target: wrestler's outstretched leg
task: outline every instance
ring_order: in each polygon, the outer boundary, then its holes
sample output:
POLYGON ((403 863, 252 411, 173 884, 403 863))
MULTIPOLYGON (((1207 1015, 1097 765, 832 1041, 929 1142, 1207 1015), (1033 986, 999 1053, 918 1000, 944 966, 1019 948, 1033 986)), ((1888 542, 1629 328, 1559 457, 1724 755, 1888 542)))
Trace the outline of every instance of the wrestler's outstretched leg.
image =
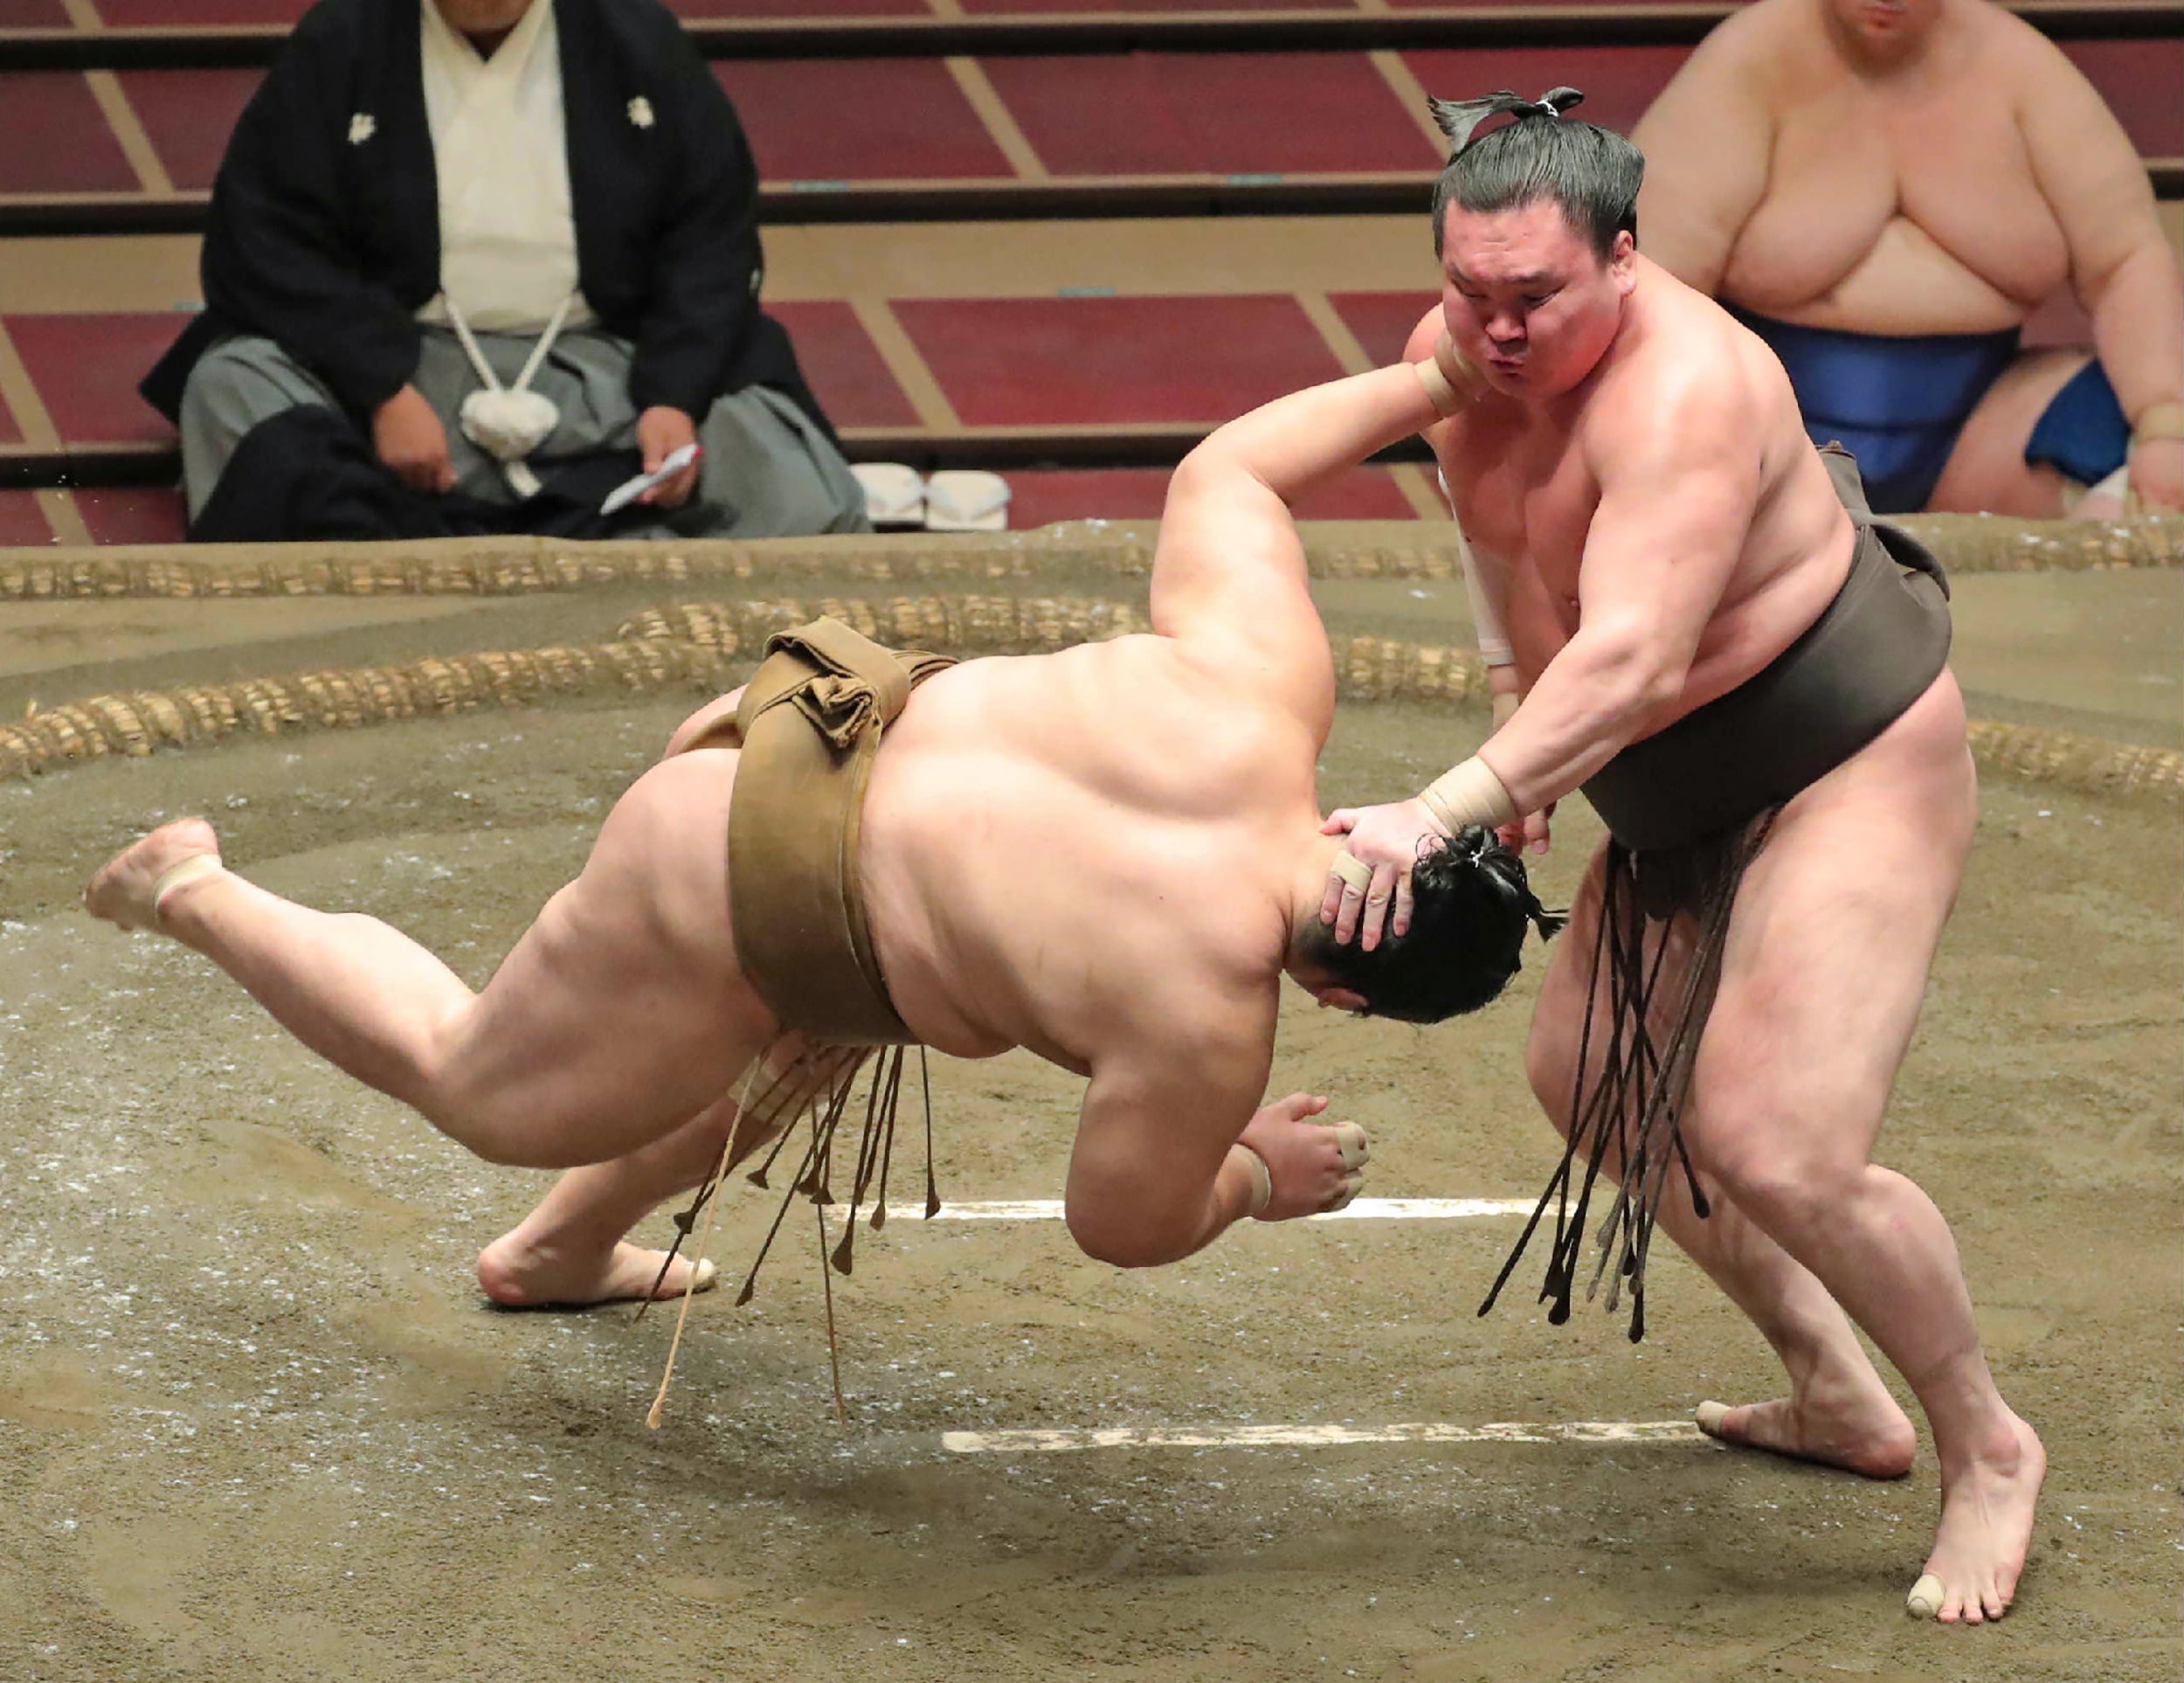
MULTIPOLYGON (((1704 1429, 1724 1440, 1885 1479, 1906 1475, 1915 1459, 1916 1430, 1875 1369, 1847 1316, 1817 1278, 1746 1218, 1711 1176, 1702 1175, 1711 1210, 1700 1219, 1680 1174, 1669 1176, 1658 1208, 1658 1225, 1704 1271, 1766 1337, 1789 1376, 1787 1397, 1702 1415, 1704 1429)), ((1527 1044, 1528 1071, 1534 1093, 1559 1132, 1567 1137, 1586 988, 1601 910, 1606 845, 1593 861, 1572 907, 1570 925, 1556 944, 1527 1044)), ((1604 1059, 1608 1004, 1604 979, 1595 1004, 1596 1032, 1589 1061, 1588 1084, 1604 1059)), ((1683 970, 1673 951, 1659 986, 1659 997, 1671 1001, 1679 995, 1683 970)), ((1681 920, 1670 935, 1676 946, 1688 944, 1688 920, 1681 920)), ((1620 1176, 1621 1161, 1611 1159, 1604 1173, 1620 1176)), ((1668 1025, 1654 1024, 1658 1044, 1668 1025)))
POLYGON ((218 855, 211 826, 192 819, 164 826, 107 863, 86 890, 89 911, 126 926, 155 926, 212 958, 305 1044, 361 1080, 411 1105, 460 1143, 496 1163, 556 1167, 613 1160, 672 1132, 727 1092, 776 1026, 736 966, 723 864, 735 751, 712 748, 679 756, 650 770, 617 802, 579 878, 556 895, 483 990, 474 994, 430 952, 377 919, 301 908, 222 869, 181 883, 154 911, 156 886, 188 857, 218 855))

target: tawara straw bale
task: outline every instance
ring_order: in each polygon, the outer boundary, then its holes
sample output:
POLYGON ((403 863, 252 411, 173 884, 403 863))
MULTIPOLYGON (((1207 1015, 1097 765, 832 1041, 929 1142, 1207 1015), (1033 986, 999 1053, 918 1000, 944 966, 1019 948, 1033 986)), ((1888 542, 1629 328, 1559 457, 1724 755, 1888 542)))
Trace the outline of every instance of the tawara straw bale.
MULTIPOLYGON (((73 761, 208 743, 235 733, 355 726, 495 704, 522 705, 539 697, 723 684, 733 668, 748 667, 770 631, 828 613, 881 641, 952 654, 1032 654, 1146 629, 1135 606, 1082 598, 1028 599, 970 595, 690 603, 635 615, 608 643, 429 658, 396 665, 245 679, 232 683, 105 696, 39 711, 0 730, 0 776, 24 776, 73 761)), ((2033 726, 1980 720, 1971 724, 1971 746, 1981 764, 2018 778, 2097 794, 2184 803, 2184 753, 2033 726)), ((1472 649, 1360 636, 1337 641, 1331 650, 1344 700, 1479 704, 1487 699, 1486 668, 1472 649)))
MULTIPOLYGON (((0 599, 533 594, 629 583, 780 583, 831 571, 875 583, 963 582, 1088 572, 1139 578, 1150 571, 1155 529, 1151 522, 1070 522, 1029 531, 963 535, 884 534, 754 541, 707 540, 685 543, 591 543, 522 537, 418 543, 0 550, 0 599)), ((1953 573, 2184 565, 2184 517, 2172 516, 2118 522, 2038 522, 1987 516, 1902 516, 1897 523, 1928 543, 1953 573)), ((1453 578, 1457 564, 1448 524, 1429 522, 1308 524, 1302 529, 1315 578, 1427 579, 1453 578)))

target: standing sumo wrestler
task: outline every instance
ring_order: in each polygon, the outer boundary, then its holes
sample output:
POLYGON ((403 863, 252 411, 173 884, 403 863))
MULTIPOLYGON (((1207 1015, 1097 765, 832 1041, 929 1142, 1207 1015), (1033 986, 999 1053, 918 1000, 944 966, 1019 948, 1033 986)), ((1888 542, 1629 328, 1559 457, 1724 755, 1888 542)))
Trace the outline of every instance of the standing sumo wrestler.
POLYGON ((1976 790, 1962 699, 1949 668, 1946 587, 1931 555, 1869 512, 1851 458, 1810 442, 1781 363, 1726 311, 1639 253, 1635 212, 1645 161, 1625 138, 1559 114, 1581 96, 1559 88, 1538 102, 1507 95, 1434 107, 1456 149, 1434 197, 1443 301, 1418 325, 1408 352, 1441 394, 1430 439, 1469 542, 1502 724, 1478 752, 1413 800, 1333 815, 1349 838, 1322 909, 1341 938, 1368 945, 1408 928, 1410 862, 1444 835, 1479 823, 1543 850, 1554 802, 1581 787, 1611 833, 1587 871, 1538 1005, 1527 1058, 1535 1092, 1569 1143, 1542 1209, 1556 1209, 1544 1297, 1559 1321, 1593 1281, 1632 1298, 1632 1335, 1643 1332, 1646 1254, 1656 1220, 1759 1326, 1789 1373, 1786 1400, 1700 1410, 1701 1426, 1720 1438, 1888 1478, 1909 1470, 1916 1437, 1855 1335, 1863 1326, 1911 1385, 1932 1429, 1944 1485, 1940 1527, 1909 1603, 1914 1612, 1976 1624, 2006 1611, 2025 1562, 2045 1459, 2040 1440, 1996 1390, 1949 1228, 1924 1191, 1870 1158, 1974 831, 1976 790))

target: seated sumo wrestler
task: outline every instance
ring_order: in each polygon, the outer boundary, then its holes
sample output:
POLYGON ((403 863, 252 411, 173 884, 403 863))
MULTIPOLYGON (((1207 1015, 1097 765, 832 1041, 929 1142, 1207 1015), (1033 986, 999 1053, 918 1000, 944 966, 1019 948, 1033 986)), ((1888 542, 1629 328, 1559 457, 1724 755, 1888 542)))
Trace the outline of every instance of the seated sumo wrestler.
POLYGON ((1640 210, 1648 253, 1683 280, 1719 298, 1781 357, 1815 443, 1840 440, 1856 456, 1875 511, 1983 510, 2044 518, 2069 511, 2111 516, 2131 501, 2157 509, 2184 506, 2184 287, 2137 151, 2098 94, 2059 49, 2029 24, 1987 0, 1760 0, 1724 21, 1700 45, 1632 134, 1648 162, 1640 210), (2091 314, 2099 351, 2020 349, 2022 324, 2067 283, 2091 314))
POLYGON ((1356 1193, 1366 1151, 1361 1129, 1315 1123, 1326 1101, 1301 1094, 1263 1105, 1284 972, 1334 1007, 1427 1022, 1486 1004, 1517 971, 1527 925, 1553 932, 1515 855, 1480 829, 1439 840, 1421 857, 1412 931, 1370 952, 1337 944, 1317 914, 1341 837, 1323 834, 1315 767, 1334 715, 1335 672, 1288 504, 1433 418, 1415 372, 1397 366, 1294 395, 1221 428, 1172 478, 1151 586, 1153 632, 1033 658, 897 657, 828 620, 778 637, 749 686, 695 714, 609 815, 582 875, 552 898, 483 990, 474 994, 431 954, 383 923, 294 905, 225 869, 208 823, 173 821, 109 861, 86 890, 92 914, 128 928, 158 929, 212 958, 310 1048, 496 1163, 573 1167, 526 1222, 480 1260, 488 1291, 505 1302, 577 1300, 646 1293, 660 1261, 618 1242, 652 1205, 760 1147, 875 1045, 913 1042, 973 1059, 1021 1046, 1089 1080, 1067 1178, 1068 1223, 1088 1254, 1127 1267, 1186 1257, 1244 1216, 1277 1221, 1338 1208, 1356 1193), (738 1086, 759 1069, 778 1101, 743 1105, 738 1086))

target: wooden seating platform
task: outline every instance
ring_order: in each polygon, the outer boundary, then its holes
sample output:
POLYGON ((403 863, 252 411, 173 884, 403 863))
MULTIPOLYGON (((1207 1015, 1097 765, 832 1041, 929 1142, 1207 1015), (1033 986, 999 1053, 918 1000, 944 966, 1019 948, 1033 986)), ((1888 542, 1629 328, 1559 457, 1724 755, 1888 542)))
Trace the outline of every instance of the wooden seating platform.
MULTIPOLYGON (((715 69, 742 114, 762 171, 763 217, 771 223, 1166 215, 1393 213, 1420 206, 1442 152, 1424 107, 1426 94, 1530 84, 1545 74, 1586 89, 1586 114, 1614 128, 1635 124, 1688 51, 1670 45, 1556 48, 1454 48, 1370 52, 1165 53, 718 60, 715 69)), ((199 226, 226 138, 262 73, 251 67, 0 72, 0 233, 187 232, 199 226)), ((2184 33, 2158 40, 2073 40, 2063 46, 2118 114, 2165 197, 2184 196, 2184 33)))
MULTIPOLYGON (((1179 218, 1131 222, 776 228, 768 231, 768 307, 790 329, 804 367, 854 459, 1001 468, 1028 505, 1116 516, 1156 513, 1165 468, 1220 420, 1293 388, 1393 360, 1436 291, 1424 223, 1414 215, 1351 218, 1179 218)), ((181 518, 161 511, 177 468, 171 429, 135 395, 135 384, 193 308, 195 241, 184 237, 0 241, 0 487, 14 490, 10 522, 31 530, 62 495, 78 506, 87 542, 181 518)), ((1376 468, 1339 493, 1340 505, 1383 517, 1433 514, 1438 506, 1423 473, 1376 468)), ((2084 343, 2084 318, 2066 303, 2035 318, 2034 343, 2084 343)))
MULTIPOLYGON (((1469 45, 1524 45, 1693 42, 1736 7, 1736 0, 668 0, 706 50, 734 58, 1165 51, 1365 50, 1469 45)), ((195 64, 265 64, 309 0, 0 0, 0 67, 107 67, 195 64)), ((2175 33, 2181 19, 2175 0, 2010 0, 2012 9, 2056 38, 2111 38, 2175 33)))
MULTIPOLYGON (((1631 126, 1727 4, 1671 0, 1545 0, 1525 6, 1383 0, 673 0, 740 111, 761 168, 769 307, 784 322, 852 458, 1002 468, 1016 488, 1014 522, 1157 514, 1166 468, 1212 426, 1282 391, 1394 358, 1436 286, 1421 214, 1442 150, 1425 97, 1565 81, 1587 90, 1586 116, 1631 126)), ((196 237, 231 128, 307 0, 0 0, 0 543, 171 541, 182 530, 173 431, 135 395, 140 378, 198 306, 196 237)), ((2184 198, 2184 7, 2167 0, 2028 0, 2015 9, 2052 32, 2115 109, 2164 195, 2184 198)), ((1317 516, 1438 517, 1436 495, 1414 461, 1366 468, 1326 494, 1317 516)), ((2084 343, 2088 324, 2067 302, 2035 320, 2032 343, 2084 343)))

